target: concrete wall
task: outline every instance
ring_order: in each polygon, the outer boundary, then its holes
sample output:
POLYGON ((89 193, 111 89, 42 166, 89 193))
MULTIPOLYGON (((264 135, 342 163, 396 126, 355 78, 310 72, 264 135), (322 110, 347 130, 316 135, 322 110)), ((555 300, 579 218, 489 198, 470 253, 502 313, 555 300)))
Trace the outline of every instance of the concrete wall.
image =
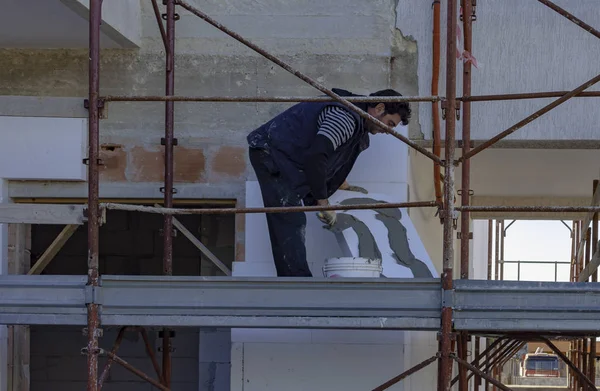
MULTIPOLYGON (((207 13, 326 85, 347 88, 360 94, 392 86, 407 95, 417 94, 416 44, 401 37, 395 27, 395 0, 338 3, 307 0, 296 2, 277 0, 247 4, 242 1, 191 1, 207 13)), ((282 104, 206 104, 176 103, 175 127, 178 145, 175 149, 175 188, 193 184, 208 191, 218 187, 221 194, 233 193, 243 205, 243 194, 237 193, 240 184, 253 175, 247 164, 245 135, 288 105, 282 104)), ((183 95, 263 96, 268 95, 311 95, 319 93, 285 71, 252 52, 184 10, 178 9, 181 19, 177 24, 176 93, 183 95)), ((102 157, 104 164, 101 175, 102 187, 111 184, 135 185, 149 184, 158 189, 163 178, 161 138, 164 132, 164 103, 115 104, 108 105, 107 118, 101 122, 102 157)), ((86 50, 51 50, 45 51, 12 49, 2 51, 0 58, 0 95, 85 97, 87 93, 87 72, 88 56, 86 50)), ((143 29, 140 50, 103 50, 100 82, 102 94, 164 94, 164 48, 150 3, 143 1, 141 18, 143 29)), ((243 260, 243 222, 238 219, 237 260, 243 260)), ((418 112, 410 130, 418 133, 418 112)), ((65 186, 61 184, 48 189, 64 192, 65 186)))

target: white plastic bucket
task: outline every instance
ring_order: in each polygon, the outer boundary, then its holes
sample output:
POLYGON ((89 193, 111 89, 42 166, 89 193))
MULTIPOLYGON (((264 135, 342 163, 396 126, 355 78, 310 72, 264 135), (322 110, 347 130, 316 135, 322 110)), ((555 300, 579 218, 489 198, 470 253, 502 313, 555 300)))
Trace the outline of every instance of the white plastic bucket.
POLYGON ((350 277, 363 278, 379 278, 383 269, 382 266, 382 261, 379 259, 370 259, 358 257, 342 257, 338 258, 331 258, 325 261, 323 268, 323 273, 325 277, 330 278, 350 277))

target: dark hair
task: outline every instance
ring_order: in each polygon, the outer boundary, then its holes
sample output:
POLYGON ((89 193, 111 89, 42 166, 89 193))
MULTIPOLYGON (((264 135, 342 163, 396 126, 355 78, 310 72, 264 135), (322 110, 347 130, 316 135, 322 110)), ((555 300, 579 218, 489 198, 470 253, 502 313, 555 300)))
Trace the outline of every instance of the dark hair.
MULTIPOLYGON (((401 118, 402 125, 407 125, 411 117, 411 110, 409 102, 382 102, 385 106, 385 112, 388 114, 399 114, 401 118)), ((400 93, 392 89, 385 89, 370 94, 369 96, 403 96, 400 93)), ((372 102, 368 102, 368 107, 374 107, 378 105, 378 103, 372 102)))

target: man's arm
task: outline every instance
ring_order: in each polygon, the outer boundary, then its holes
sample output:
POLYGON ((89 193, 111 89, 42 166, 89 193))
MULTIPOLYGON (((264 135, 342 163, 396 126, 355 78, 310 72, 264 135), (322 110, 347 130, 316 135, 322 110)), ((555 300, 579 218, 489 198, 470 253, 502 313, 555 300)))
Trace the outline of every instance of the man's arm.
POLYGON ((327 162, 330 155, 341 145, 350 139, 354 132, 355 128, 355 120, 351 114, 345 109, 337 106, 328 106, 321 114, 319 118, 319 129, 312 145, 307 154, 304 166, 308 183, 311 189, 312 194, 319 204, 326 203, 328 191, 327 186, 327 162))

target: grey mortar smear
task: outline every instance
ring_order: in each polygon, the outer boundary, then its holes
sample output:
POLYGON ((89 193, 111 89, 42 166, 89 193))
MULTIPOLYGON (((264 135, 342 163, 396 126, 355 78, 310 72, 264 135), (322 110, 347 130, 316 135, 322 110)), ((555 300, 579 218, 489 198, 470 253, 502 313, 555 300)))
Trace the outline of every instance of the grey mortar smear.
POLYGON ((339 234, 347 228, 353 228, 357 235, 359 240, 359 256, 368 259, 382 259, 381 253, 371 232, 367 226, 364 223, 353 216, 345 213, 337 213, 337 220, 334 226, 328 229, 337 234, 339 234))
MULTIPOLYGON (((402 212, 396 208, 388 209, 372 209, 377 213, 376 218, 384 224, 388 231, 388 239, 390 247, 394 253, 393 256, 398 263, 409 268, 415 278, 429 277, 433 277, 430 270, 424 262, 416 258, 410 249, 406 229, 400 221, 402 217, 402 212)), ((359 241, 359 256, 373 259, 372 256, 378 256, 377 259, 381 259, 381 254, 376 244, 374 237, 366 225, 354 217, 344 213, 339 213, 337 222, 330 230, 339 233, 348 228, 353 228, 357 234, 359 241)), ((350 198, 341 202, 342 205, 351 205, 377 203, 388 203, 384 201, 379 201, 366 197, 350 198)))

